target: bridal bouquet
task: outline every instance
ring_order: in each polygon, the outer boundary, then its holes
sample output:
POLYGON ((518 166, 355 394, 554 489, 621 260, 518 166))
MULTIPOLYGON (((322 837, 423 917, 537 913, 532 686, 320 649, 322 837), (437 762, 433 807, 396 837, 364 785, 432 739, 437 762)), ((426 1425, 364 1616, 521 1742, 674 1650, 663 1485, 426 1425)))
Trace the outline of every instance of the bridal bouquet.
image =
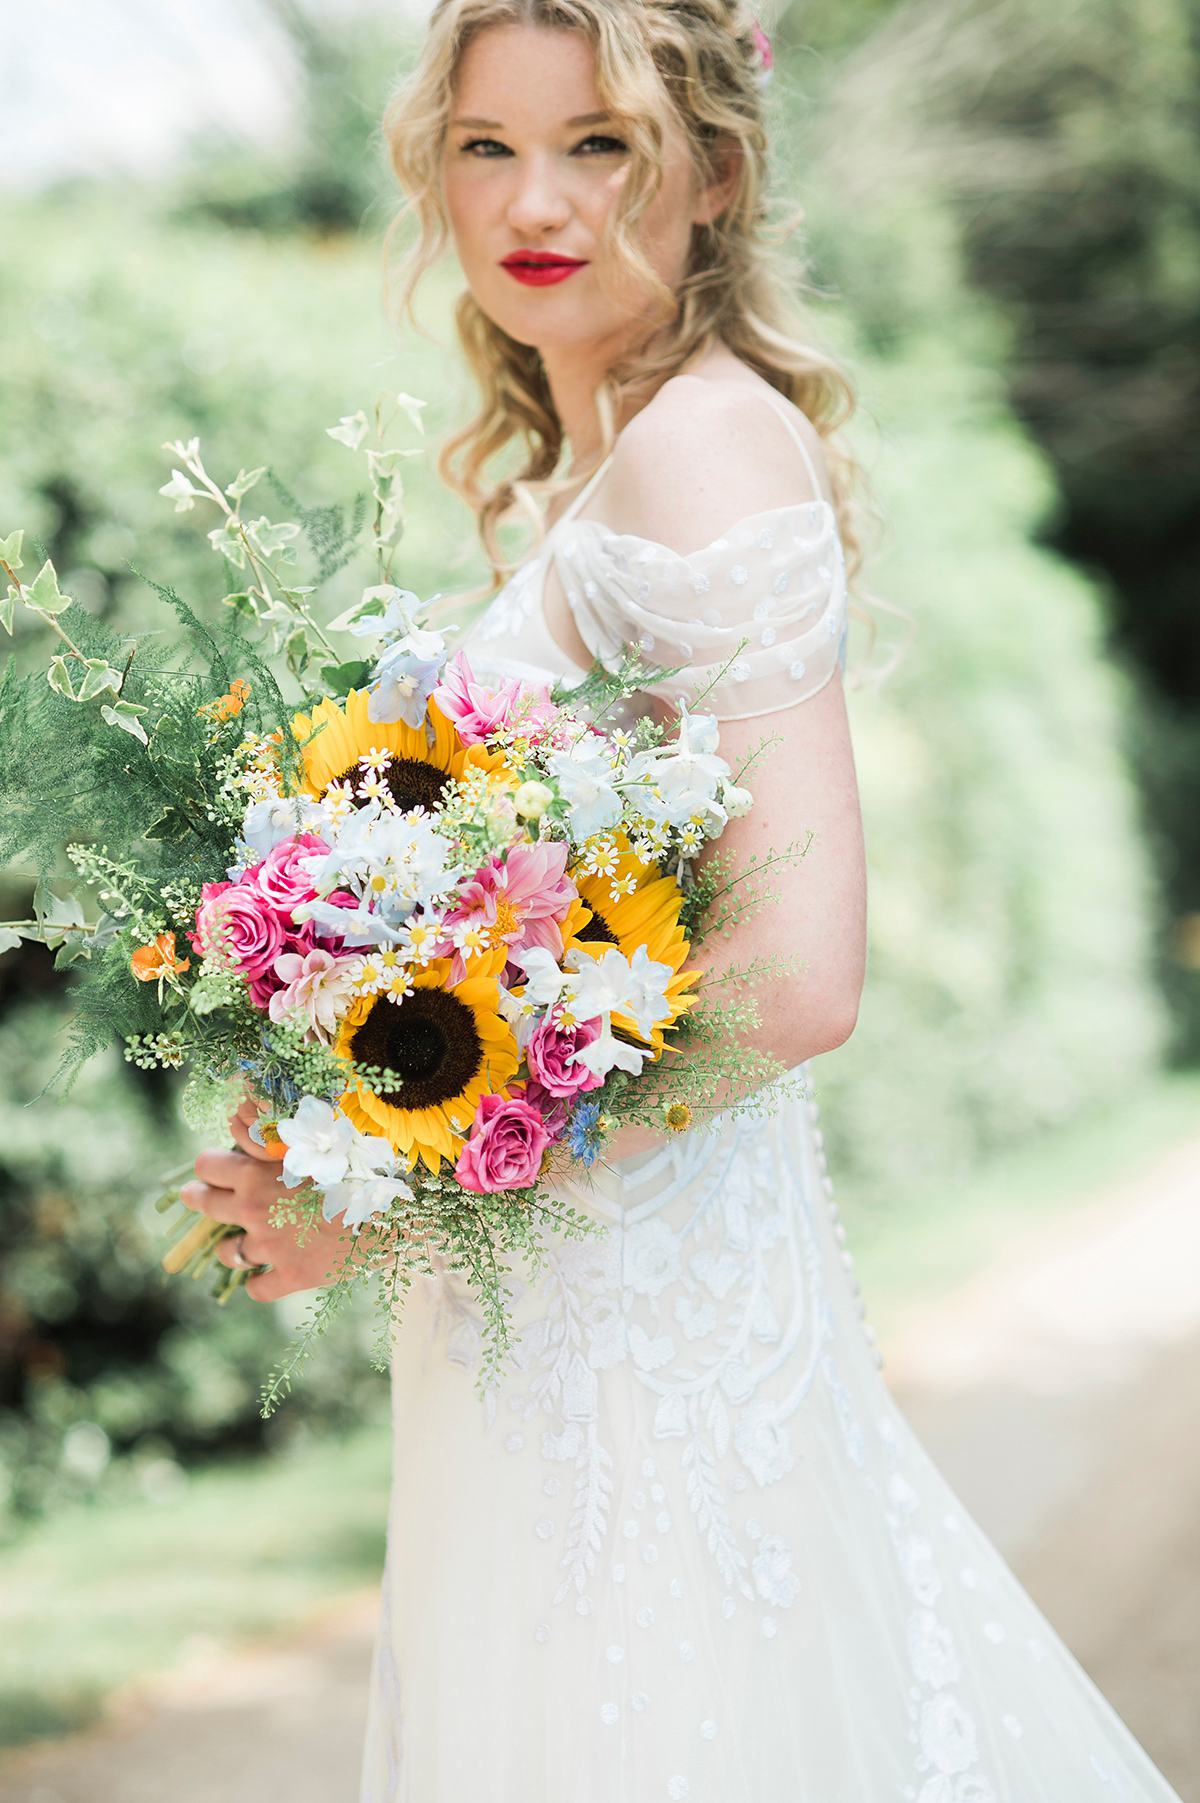
MULTIPOLYGON (((398 517, 397 453, 384 450, 378 408, 376 442, 366 453, 375 507, 376 582, 324 629, 290 566, 304 529, 327 577, 355 530, 324 508, 282 524, 243 518, 242 499, 265 472, 242 473, 222 491, 207 473, 196 441, 170 447, 182 465, 162 491, 184 511, 204 499, 221 510, 212 545, 243 578, 221 629, 209 629, 178 596, 160 589, 189 631, 184 647, 119 640, 61 591, 49 560, 23 585, 20 531, 0 541, 9 590, 0 618, 11 633, 18 604, 51 627, 58 643, 46 674, 6 675, 0 688, 1 850, 39 859, 36 918, 0 926, 0 948, 37 936, 81 964, 74 1060, 120 1036, 137 1065, 190 1069, 184 1114, 195 1127, 217 1132, 247 1087, 266 1107, 254 1133, 282 1160, 278 1223, 302 1233, 319 1216, 343 1222, 345 1257, 316 1311, 318 1327, 364 1271, 379 1274, 391 1308, 414 1272, 448 1266, 472 1275, 489 1329, 485 1372, 506 1347, 506 1257, 537 1254, 540 1231, 592 1232, 591 1220, 559 1199, 555 1180, 596 1160, 610 1135, 628 1121, 682 1132, 755 1057, 731 1037, 753 1014, 735 995, 752 971, 726 973, 736 1000, 699 1004, 701 972, 684 966, 708 929, 725 927, 745 907, 720 856, 697 869, 697 854, 752 802, 719 755, 715 719, 686 711, 668 732, 648 717, 628 732, 603 730, 605 714, 649 679, 635 656, 567 691, 519 681, 485 684, 429 623, 428 609, 389 578, 398 517), (80 892, 59 896, 46 880, 65 838, 80 892), (370 641, 369 657, 341 660, 328 633, 370 641)), ((167 1268, 206 1263, 227 1228, 189 1214, 167 1268)), ((331 431, 356 451, 370 430, 361 413, 331 431)), ((226 1288, 241 1274, 217 1267, 226 1288)))

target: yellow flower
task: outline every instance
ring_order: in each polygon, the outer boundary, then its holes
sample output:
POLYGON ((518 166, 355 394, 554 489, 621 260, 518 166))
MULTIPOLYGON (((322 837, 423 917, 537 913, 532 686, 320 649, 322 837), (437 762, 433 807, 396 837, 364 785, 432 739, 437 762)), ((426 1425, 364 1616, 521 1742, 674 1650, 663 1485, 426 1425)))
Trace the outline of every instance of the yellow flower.
MULTIPOLYGON (((292 729, 302 745, 306 789, 319 800, 333 784, 350 786, 350 793, 357 790, 362 778, 361 760, 383 750, 391 755, 382 783, 402 812, 421 806, 430 811, 439 805, 449 781, 460 779, 472 766, 489 771, 502 767, 504 759, 478 746, 464 747, 454 727, 431 700, 427 711, 433 740, 423 724, 415 730, 402 722, 376 723, 369 720, 367 692, 351 690, 343 706, 327 698, 308 715, 296 714, 292 729)), ((348 797, 345 786, 337 792, 348 797)))
POLYGON ((494 977, 471 977, 448 987, 449 960, 434 960, 423 970, 408 973, 413 992, 393 1002, 386 993, 359 998, 343 1022, 336 1050, 355 1065, 393 1072, 402 1082, 377 1094, 354 1079, 340 1102, 343 1113, 367 1134, 382 1135, 412 1164, 418 1157, 435 1172, 443 1158, 455 1162, 481 1096, 502 1091, 515 1074, 519 1058, 513 1033, 498 1012, 499 987, 494 977))
POLYGON ((684 1103, 678 1102, 670 1104, 665 1108, 664 1115, 665 1125, 673 1132, 684 1132, 690 1127, 692 1119, 692 1111, 688 1105, 684 1103))
MULTIPOLYGON (((569 871, 592 918, 579 925, 574 914, 564 926, 564 945, 577 945, 598 958, 608 946, 615 946, 629 959, 640 946, 645 946, 650 959, 669 965, 673 973, 665 989, 672 1014, 666 1030, 694 1005, 695 997, 689 993, 700 979, 701 971, 681 971, 691 948, 679 920, 682 896, 673 878, 656 876, 654 865, 646 865, 629 851, 623 837, 618 844, 619 856, 612 874, 593 874, 583 867, 569 871), (632 880, 632 892, 624 892, 632 880)), ((650 1040, 656 1052, 664 1048, 663 1028, 655 1028, 650 1040)), ((633 1021, 617 1014, 613 1019, 636 1037, 633 1021)))

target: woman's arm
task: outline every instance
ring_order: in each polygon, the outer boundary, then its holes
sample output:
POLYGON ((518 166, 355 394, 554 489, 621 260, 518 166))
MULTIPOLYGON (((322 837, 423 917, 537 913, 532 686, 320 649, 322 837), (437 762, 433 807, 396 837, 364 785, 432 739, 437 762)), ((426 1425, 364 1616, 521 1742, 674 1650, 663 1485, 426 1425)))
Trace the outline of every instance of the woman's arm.
MULTIPOLYGON (((728 823, 718 850, 732 853, 738 865, 813 837, 803 862, 780 869, 766 885, 781 897, 705 947, 699 961, 714 972, 761 957, 794 958, 802 968, 756 991, 763 1022, 755 1044, 787 1067, 842 1044, 854 1027, 865 968, 866 881, 860 810, 842 686, 836 677, 810 699, 761 719, 721 723, 720 751, 735 773, 766 736, 775 741, 746 778, 755 802, 747 817, 728 823)), ((816 498, 802 457, 775 410, 744 381, 687 376, 670 381, 624 431, 593 513, 618 532, 636 534, 685 554, 707 545, 748 515, 816 498)), ((814 464, 824 472, 819 436, 801 421, 814 464)))

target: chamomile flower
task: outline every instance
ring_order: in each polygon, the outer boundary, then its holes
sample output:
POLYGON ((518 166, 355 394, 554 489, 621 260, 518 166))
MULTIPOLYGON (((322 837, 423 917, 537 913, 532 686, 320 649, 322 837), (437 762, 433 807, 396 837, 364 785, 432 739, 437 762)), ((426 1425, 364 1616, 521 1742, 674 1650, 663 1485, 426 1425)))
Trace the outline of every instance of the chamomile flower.
POLYGON ((373 953, 360 960, 351 972, 351 978, 360 993, 370 995, 377 994, 385 979, 382 957, 379 953, 373 953))
POLYGON ((590 845, 585 852, 584 865, 589 874, 597 876, 611 876, 617 871, 619 856, 615 842, 609 838, 603 838, 590 845))
POLYGON ((354 792, 358 798, 365 801, 378 801, 385 809, 395 809, 395 803, 384 773, 373 768, 367 771, 354 792))
POLYGON ((366 774, 384 775, 392 763, 392 752, 372 746, 357 759, 358 767, 366 774))
POLYGON ((410 962, 423 968, 434 955, 434 950, 441 933, 441 923, 436 918, 432 920, 409 921, 401 928, 398 941, 410 962))

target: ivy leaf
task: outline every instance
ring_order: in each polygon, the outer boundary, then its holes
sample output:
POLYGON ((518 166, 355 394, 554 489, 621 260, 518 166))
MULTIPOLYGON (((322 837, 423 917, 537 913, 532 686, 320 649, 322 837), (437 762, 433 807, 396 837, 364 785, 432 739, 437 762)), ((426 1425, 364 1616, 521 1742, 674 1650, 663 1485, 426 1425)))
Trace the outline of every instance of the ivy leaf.
POLYGON ((401 504, 404 490, 399 467, 407 456, 422 454, 418 452, 392 450, 383 452, 367 452, 367 458, 373 494, 380 510, 376 530, 377 543, 388 542, 403 524, 401 504))
POLYGON ((174 807, 169 807, 157 822, 144 832, 143 837, 146 841, 159 842, 168 842, 185 839, 191 830, 191 824, 184 812, 174 807))
POLYGON ((6 538, 0 539, 0 562, 5 563, 15 572, 24 566, 20 554, 23 538, 23 529, 17 529, 6 538))
POLYGON ((78 699, 74 692, 65 660, 62 656, 56 656, 50 663, 47 673, 47 680, 54 691, 74 701, 78 699))
POLYGON ((124 923, 111 915, 106 913, 101 915, 95 930, 90 937, 91 950, 105 950, 113 944, 123 929, 124 923))
POLYGON ((337 426, 326 428, 327 435, 357 452, 368 430, 368 422, 364 411, 360 409, 355 415, 341 417, 337 426))
POLYGON ((257 520, 248 524, 246 530, 254 545, 264 557, 269 557, 279 552, 299 535, 300 528, 297 524, 286 522, 273 525, 264 515, 257 520))
POLYGON ((23 598, 27 604, 46 614, 54 614, 71 605, 70 597, 62 595, 59 589, 55 569, 48 558, 31 585, 23 591, 23 598))
POLYGON ((18 590, 9 584, 6 598, 0 601, 0 623, 11 636, 13 630, 15 603, 22 598, 18 590))
POLYGON ((150 742, 138 716, 148 710, 143 706, 139 706, 127 701, 118 701, 115 706, 104 705, 101 709, 102 716, 106 723, 118 727, 134 736, 145 746, 150 742))
POLYGON ((81 702, 88 701, 107 689, 115 695, 119 692, 121 681, 121 673, 108 665, 105 659, 86 659, 87 674, 81 686, 78 697, 81 702))
POLYGON ((81 959, 90 959, 92 948, 89 937, 69 935, 64 938, 54 958, 54 969, 63 968, 81 959))
POLYGON ((257 622, 259 616, 257 607, 251 595, 245 591, 228 594, 223 597, 222 605, 230 608, 235 612, 257 622))
POLYGON ((305 629, 301 627, 293 631, 285 641, 284 648, 289 669, 299 678, 312 655, 305 629))
POLYGON ((0 954, 16 948, 21 944, 21 934, 11 928, 5 927, 0 927, 0 954))
POLYGON ((234 522, 228 521, 209 532, 207 536, 214 549, 222 554, 238 569, 245 567, 245 548, 241 538, 239 526, 234 522))
POLYGON ((396 398, 398 407, 405 413, 412 424, 420 434, 424 436, 424 427, 420 412, 428 405, 425 401, 411 396, 405 393, 397 393, 396 398))
POLYGON ((265 472, 266 465, 249 472, 242 469, 236 478, 225 490, 226 495, 236 500, 240 500, 259 480, 265 472))
POLYGON ((351 689, 361 689, 368 683, 372 665, 366 660, 355 660, 334 666, 326 666, 321 669, 321 677, 333 694, 341 696, 348 694, 351 689))
POLYGON ((35 895, 35 908, 40 914, 45 926, 49 928, 79 928, 85 924, 84 914, 78 897, 73 894, 61 898, 39 885, 35 895))

